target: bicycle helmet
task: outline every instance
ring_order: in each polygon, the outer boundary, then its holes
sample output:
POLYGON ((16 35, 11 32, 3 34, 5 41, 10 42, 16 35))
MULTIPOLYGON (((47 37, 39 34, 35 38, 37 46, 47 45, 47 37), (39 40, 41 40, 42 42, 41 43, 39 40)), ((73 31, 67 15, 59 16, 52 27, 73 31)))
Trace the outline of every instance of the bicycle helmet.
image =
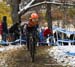
POLYGON ((32 13, 31 15, 31 19, 35 19, 39 18, 38 14, 36 13, 32 13))

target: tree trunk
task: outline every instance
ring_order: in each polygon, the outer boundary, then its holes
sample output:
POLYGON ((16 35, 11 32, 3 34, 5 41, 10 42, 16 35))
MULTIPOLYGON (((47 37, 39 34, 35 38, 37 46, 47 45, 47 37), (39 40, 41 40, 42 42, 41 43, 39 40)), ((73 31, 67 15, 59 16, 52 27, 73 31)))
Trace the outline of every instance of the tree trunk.
POLYGON ((47 4, 47 7, 46 16, 48 24, 48 28, 52 29, 52 22, 51 11, 51 4, 47 4))
POLYGON ((18 21, 18 16, 19 4, 19 0, 9 0, 9 3, 12 9, 11 13, 12 17, 13 23, 17 23, 18 21))

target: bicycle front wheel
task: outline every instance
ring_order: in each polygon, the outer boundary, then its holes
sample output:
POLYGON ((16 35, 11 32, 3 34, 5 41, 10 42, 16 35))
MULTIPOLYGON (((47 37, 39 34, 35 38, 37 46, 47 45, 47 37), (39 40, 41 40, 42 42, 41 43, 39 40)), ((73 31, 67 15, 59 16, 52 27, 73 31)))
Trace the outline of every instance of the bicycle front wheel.
POLYGON ((32 59, 32 62, 34 62, 35 58, 35 44, 34 40, 32 36, 30 36, 29 45, 30 54, 32 59))

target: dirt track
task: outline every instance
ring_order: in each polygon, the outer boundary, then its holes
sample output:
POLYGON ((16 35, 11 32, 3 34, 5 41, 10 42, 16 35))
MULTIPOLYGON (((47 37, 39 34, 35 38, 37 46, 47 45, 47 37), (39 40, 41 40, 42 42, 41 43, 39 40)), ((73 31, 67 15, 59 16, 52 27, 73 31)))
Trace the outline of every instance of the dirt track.
POLYGON ((4 59, 1 61, 0 62, 4 62, 2 64, 0 64, 0 67, 63 67, 59 65, 50 65, 50 64, 57 64, 56 61, 54 61, 52 58, 48 56, 48 53, 46 52, 47 49, 50 48, 50 47, 47 46, 40 46, 40 47, 37 47, 37 51, 36 51, 36 58, 35 58, 36 61, 34 63, 31 62, 31 58, 29 52, 27 51, 26 46, 23 47, 18 49, 17 50, 15 49, 15 50, 11 50, 7 52, 0 53, 0 59, 4 59), (4 60, 6 60, 4 61, 4 60), (4 63, 4 64, 3 64, 4 63))

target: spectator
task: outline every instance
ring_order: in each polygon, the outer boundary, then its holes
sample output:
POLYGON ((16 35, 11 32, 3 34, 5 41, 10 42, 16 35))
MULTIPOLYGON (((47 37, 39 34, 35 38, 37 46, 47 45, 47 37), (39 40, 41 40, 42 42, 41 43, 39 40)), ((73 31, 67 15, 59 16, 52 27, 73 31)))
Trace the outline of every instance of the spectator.
POLYGON ((2 40, 3 28, 2 22, 0 22, 0 41, 2 41, 2 40))
MULTIPOLYGON (((8 33, 7 24, 7 17, 5 16, 3 16, 2 24, 3 26, 3 31, 2 40, 6 42, 6 38, 8 33)), ((4 45, 6 45, 5 43, 4 45)))

